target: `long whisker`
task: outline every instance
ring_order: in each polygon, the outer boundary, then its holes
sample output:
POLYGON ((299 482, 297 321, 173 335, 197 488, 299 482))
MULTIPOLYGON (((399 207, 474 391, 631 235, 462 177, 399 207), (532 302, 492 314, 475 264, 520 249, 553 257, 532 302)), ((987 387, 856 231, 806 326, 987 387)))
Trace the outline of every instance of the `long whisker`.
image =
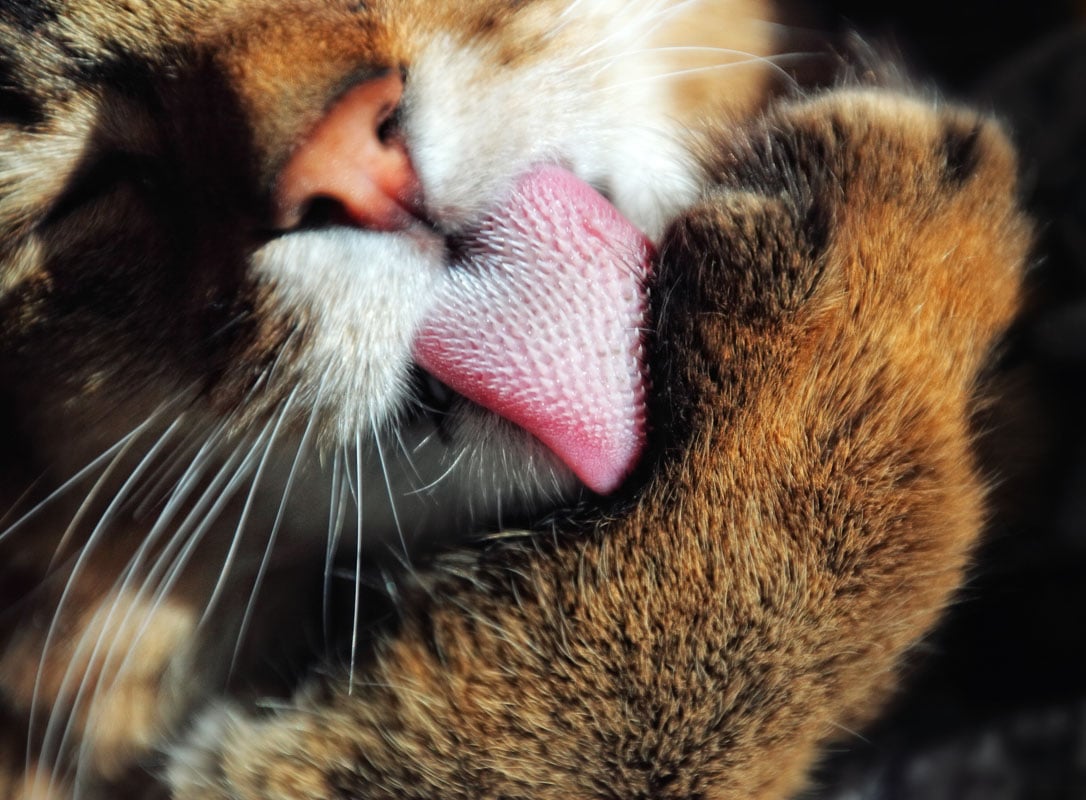
MULTIPOLYGON (((93 673, 93 662, 109 628, 110 622, 119 605, 123 595, 118 591, 107 609, 99 608, 84 629, 74 649, 70 663, 62 679, 58 698, 63 698, 73 681, 78 679, 78 685, 58 743, 54 751, 52 731, 58 705, 51 712, 42 747, 42 755, 52 754, 54 765, 48 790, 53 792, 53 781, 57 775, 56 765, 65 751, 73 727, 93 673), (87 662, 90 668, 80 674, 75 668, 91 645, 90 631, 99 630, 87 662)), ((78 795, 81 791, 78 778, 79 768, 75 767, 76 779, 72 781, 74 794, 78 795)), ((84 744, 76 761, 86 757, 84 744)), ((64 773, 68 774, 73 770, 70 764, 64 773)))
POLYGON ((353 695, 358 641, 358 631, 360 623, 361 582, 362 552, 362 475, 361 456, 362 448, 360 431, 356 429, 355 436, 355 458, 356 478, 358 482, 356 516, 356 531, 355 574, 349 674, 348 695, 353 695))
MULTIPOLYGON (((155 523, 142 539, 141 543, 114 585, 117 598, 124 596, 150 553, 202 475, 207 462, 206 456, 217 447, 228 425, 224 421, 214 429, 175 489, 155 523)), ((96 659, 105 636, 111 630, 123 630, 141 601, 186 538, 194 521, 203 517, 208 504, 240 458, 242 449, 239 445, 204 490, 202 498, 194 505, 156 558, 156 564, 144 578, 120 624, 112 625, 113 609, 108 613, 91 655, 92 662, 96 659)), ((139 631, 132 639, 129 650, 108 686, 105 680, 114 661, 118 639, 115 635, 107 651, 92 701, 92 713, 100 696, 108 696, 122 674, 158 607, 158 602, 146 615, 139 631)), ((225 497, 230 495, 241 474, 246 471, 247 460, 238 469, 218 502, 206 516, 208 524, 218 515, 225 497)), ((62 753, 71 732, 71 727, 82 702, 82 690, 76 697, 56 753, 62 753)), ((55 712, 51 717, 45 739, 51 742, 53 737, 51 731, 57 723, 55 712)), ((63 678, 63 686, 70 686, 73 679, 69 673, 78 662, 76 658, 63 678)), ((80 776, 85 769, 85 754, 81 754, 76 770, 80 776)), ((87 647, 82 638, 78 646, 81 650, 87 647)), ((192 536, 198 540, 201 530, 192 536)))
POLYGON ((374 439, 390 505, 391 512, 402 550, 406 554, 408 550, 404 533, 398 513, 391 479, 387 462, 381 442, 380 432, 375 422, 371 420, 371 428, 374 432, 374 439))
POLYGON ((145 486, 133 494, 132 501, 134 505, 133 516, 137 520, 145 517, 156 503, 164 502, 171 492, 166 487, 176 487, 180 477, 177 472, 184 474, 184 468, 194 463, 205 448, 206 443, 216 435, 210 425, 194 425, 187 436, 176 444, 171 455, 163 459, 161 466, 144 481, 145 486))
POLYGON ((645 56, 656 54, 675 54, 680 53, 728 56, 730 60, 720 63, 741 63, 754 59, 775 59, 797 55, 815 55, 813 54, 793 52, 766 55, 717 46, 697 45, 662 45, 624 50, 607 56, 580 63, 572 67, 571 71, 582 71, 597 68, 594 73, 597 77, 608 67, 627 58, 635 58, 643 62, 645 56))
POLYGON ((667 16, 675 13, 690 0, 686 0, 673 7, 661 9, 658 2, 655 7, 648 5, 639 10, 640 16, 635 15, 608 35, 595 40, 591 45, 582 50, 581 55, 587 55, 608 45, 615 40, 634 31, 641 37, 649 36, 666 20, 667 16))
POLYGON ((435 488, 453 473, 457 467, 469 452, 465 448, 460 450, 455 458, 444 472, 428 484, 413 490, 408 495, 415 496, 432 492, 435 488))
POLYGON ((38 487, 48 478, 48 472, 44 472, 35 479, 31 481, 0 517, 0 542, 2 542, 3 536, 9 525, 15 523, 9 523, 9 519, 15 516, 26 501, 33 496, 38 487))
POLYGON ((393 428, 396 441, 404 460, 408 465, 415 477, 421 482, 422 476, 413 460, 412 455, 404 439, 401 431, 398 426, 393 428))
POLYGON ((235 528, 235 532, 222 565, 218 579, 208 600, 198 626, 202 630, 218 603, 225 586, 227 578, 232 569, 255 498, 273 449, 275 441, 297 391, 296 387, 283 406, 275 422, 256 469, 242 510, 235 528))
POLYGON ((740 60, 723 63, 687 68, 643 76, 626 81, 606 85, 592 90, 592 94, 604 94, 642 83, 661 80, 670 80, 688 75, 746 67, 753 65, 768 65, 792 86, 797 85, 796 78, 776 62, 785 60, 811 57, 818 54, 803 52, 794 52, 773 56, 750 56, 740 60))
MULTIPOLYGON (((307 452, 318 414, 318 405, 314 404, 311 409, 308 421, 300 442, 285 483, 280 503, 249 598, 245 610, 231 661, 230 674, 232 675, 255 608, 255 603, 268 568, 273 550, 279 534, 284 517, 286 506, 292 490, 299 466, 303 457, 307 452)), ((283 415, 295 400, 296 387, 284 404, 283 415)), ((273 438, 277 433, 273 430, 273 438)))
MULTIPOLYGON (((92 504, 136 441, 134 438, 130 443, 120 450, 103 472, 80 504, 57 544, 52 558, 46 569, 47 574, 52 572, 65 551, 72 537, 92 504)), ((184 417, 183 412, 166 433, 169 434, 180 425, 184 417)), ((129 501, 134 493, 129 491, 124 499, 129 501)))
POLYGON ((83 480, 104 463, 116 458, 121 450, 125 450, 155 422, 159 409, 154 412, 143 422, 104 451, 20 517, 0 533, 0 543, 30 521, 47 506, 83 480))
POLYGON ((343 529, 346 506, 344 496, 348 491, 344 485, 346 480, 342 473, 342 461, 340 452, 334 453, 330 493, 328 541, 324 570, 322 620, 326 645, 331 642, 331 588, 335 556, 338 550, 343 529))
MULTIPOLYGON (((242 459, 244 441, 237 446, 205 489, 203 495, 178 526, 141 582, 122 620, 111 628, 109 616, 96 644, 92 660, 96 658, 104 635, 111 630, 122 632, 129 626, 133 614, 155 584, 151 602, 116 669, 112 668, 118 656, 119 636, 113 636, 103 662, 87 716, 89 721, 96 716, 98 703, 109 697, 117 683, 127 671, 139 645, 166 598, 179 578, 205 534, 251 469, 260 445, 268 435, 268 426, 242 459), (193 531, 192 526, 197 519, 200 523, 193 531), (227 486, 218 492, 225 480, 227 486), (112 679, 107 680, 112 670, 112 679), (205 512, 210 502, 211 508, 205 512)), ((147 556, 177 509, 177 503, 172 503, 156 523, 127 567, 117 593, 118 598, 124 596, 147 556)), ((71 726, 82 700, 82 690, 75 703, 57 753, 62 752, 70 733, 71 726)), ((76 763, 77 786, 87 767, 85 755, 82 751, 76 763)))

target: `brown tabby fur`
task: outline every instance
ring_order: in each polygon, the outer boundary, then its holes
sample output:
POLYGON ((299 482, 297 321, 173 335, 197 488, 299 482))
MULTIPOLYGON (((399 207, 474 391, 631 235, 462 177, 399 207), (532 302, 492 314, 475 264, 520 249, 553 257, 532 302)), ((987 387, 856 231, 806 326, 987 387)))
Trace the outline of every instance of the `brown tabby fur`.
MULTIPOLYGON (((892 91, 842 89, 761 109, 769 95, 764 71, 690 77, 672 87, 676 117, 711 129, 699 148, 709 185, 699 202, 667 230, 654 291, 653 443, 637 478, 619 497, 555 519, 547 528, 446 555, 404 589, 397 624, 381 635, 371 660, 349 677, 346 667, 302 688, 289 708, 262 716, 229 704, 207 714, 164 771, 180 800, 362 798, 783 798, 800 787, 822 744, 876 714, 910 645, 928 630, 955 590, 984 518, 984 482, 971 456, 972 422, 991 348, 1014 314, 1031 230, 1016 207, 1014 154, 995 122, 892 91)), ((488 42, 494 75, 548 58, 538 39, 562 4, 484 0, 266 3, 219 0, 113 3, 36 0, 0 10, 0 399, 7 443, 0 455, 2 509, 33 505, 163 404, 191 404, 198 429, 225 418, 238 436, 278 412, 305 357, 310 321, 281 313, 273 287, 253 281, 244 262, 268 215, 268 195, 286 158, 341 90, 376 69, 411 64, 423 29, 488 42), (71 196, 100 153, 119 149, 168 168, 111 190, 102 203, 71 196), (149 188, 156 179, 170 185, 168 202, 149 188)), ((202 642, 236 636, 237 620, 198 626, 232 533, 207 537, 160 606, 116 588, 120 571, 147 536, 147 522, 125 516, 88 552, 77 582, 65 583, 55 566, 73 562, 144 453, 137 446, 81 511, 82 496, 50 506, 0 539, 0 798, 45 799, 35 763, 44 714, 72 703, 72 739, 91 752, 92 784, 109 786, 205 702, 222 657, 202 642), (109 633, 134 662, 91 720, 64 686, 68 675, 85 676, 91 694, 107 656, 76 647, 110 607, 127 621, 109 633), (38 666, 55 607, 69 592, 48 657, 38 666)), ((769 13, 755 2, 719 2, 673 22, 661 39, 765 54, 773 45, 745 20, 769 13)), ((282 572, 281 607, 306 585, 313 558, 293 542, 305 575, 282 572)), ((240 579, 223 602, 245 604, 249 583, 240 579)), ((64 774, 50 789, 58 799, 71 793, 64 774)))

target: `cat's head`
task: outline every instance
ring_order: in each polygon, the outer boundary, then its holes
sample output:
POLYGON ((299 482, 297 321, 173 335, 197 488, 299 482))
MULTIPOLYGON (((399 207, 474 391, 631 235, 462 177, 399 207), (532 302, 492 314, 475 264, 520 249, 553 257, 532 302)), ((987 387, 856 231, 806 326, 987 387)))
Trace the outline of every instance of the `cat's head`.
MULTIPOLYGON (((300 442, 336 461, 383 456, 398 496, 429 486, 478 518, 577 489, 570 472, 529 436, 468 402, 427 389, 413 362, 412 337, 448 266, 450 244, 535 164, 558 164, 604 193, 634 224, 654 238, 700 188, 690 140, 705 118, 749 115, 765 95, 775 34, 769 10, 761 0, 410 0, 261 2, 240 0, 162 0, 127 4, 37 0, 0 9, 0 364, 6 403, 24 451, 72 471, 143 424, 158 437, 175 422, 229 455, 231 442, 276 443, 291 455, 300 442), (365 181, 349 177, 360 162, 365 181)), ((459 512, 445 509, 433 521, 444 526, 459 512)))

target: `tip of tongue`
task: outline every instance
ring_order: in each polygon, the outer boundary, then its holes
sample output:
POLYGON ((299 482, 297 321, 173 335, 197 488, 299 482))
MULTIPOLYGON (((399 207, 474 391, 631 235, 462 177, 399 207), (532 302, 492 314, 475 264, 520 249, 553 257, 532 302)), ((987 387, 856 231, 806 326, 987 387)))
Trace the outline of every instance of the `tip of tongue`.
POLYGON ((523 425, 560 457, 563 461, 589 489, 600 494, 607 494, 618 488, 636 463, 644 446, 645 428, 643 416, 632 424, 607 425, 594 420, 587 420, 582 424, 552 425, 523 425))
POLYGON ((565 170, 547 165, 523 175, 508 198, 493 210, 465 241, 463 260, 449 269, 447 286, 423 323, 415 342, 415 356, 420 365, 460 394, 519 425, 543 441, 591 490, 603 494, 615 490, 634 467, 645 442, 645 367, 641 352, 647 312, 646 286, 653 250, 647 239, 596 191, 565 170))

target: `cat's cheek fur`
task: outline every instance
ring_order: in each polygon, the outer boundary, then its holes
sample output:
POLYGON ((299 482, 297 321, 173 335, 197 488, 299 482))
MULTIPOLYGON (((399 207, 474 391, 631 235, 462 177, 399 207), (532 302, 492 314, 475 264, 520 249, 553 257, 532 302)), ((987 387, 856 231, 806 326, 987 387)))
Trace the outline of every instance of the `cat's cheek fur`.
MULTIPOLYGON (((412 79, 405 96, 403 116, 414 164, 422 180, 430 213, 446 229, 456 230, 487 211, 521 173, 538 163, 559 163, 607 193, 616 206, 651 238, 658 238, 666 223, 695 198, 698 186, 695 166, 682 142, 684 127, 666 114, 667 100, 650 68, 630 68, 629 61, 602 53, 573 59, 567 54, 507 70, 494 55, 479 47, 439 37, 424 50, 412 68, 412 79), (622 61, 620 76, 586 81, 585 72, 604 71, 596 62, 622 61), (473 86, 472 92, 462 92, 462 86, 473 86)), ((645 43, 630 46, 644 49, 645 43)))

